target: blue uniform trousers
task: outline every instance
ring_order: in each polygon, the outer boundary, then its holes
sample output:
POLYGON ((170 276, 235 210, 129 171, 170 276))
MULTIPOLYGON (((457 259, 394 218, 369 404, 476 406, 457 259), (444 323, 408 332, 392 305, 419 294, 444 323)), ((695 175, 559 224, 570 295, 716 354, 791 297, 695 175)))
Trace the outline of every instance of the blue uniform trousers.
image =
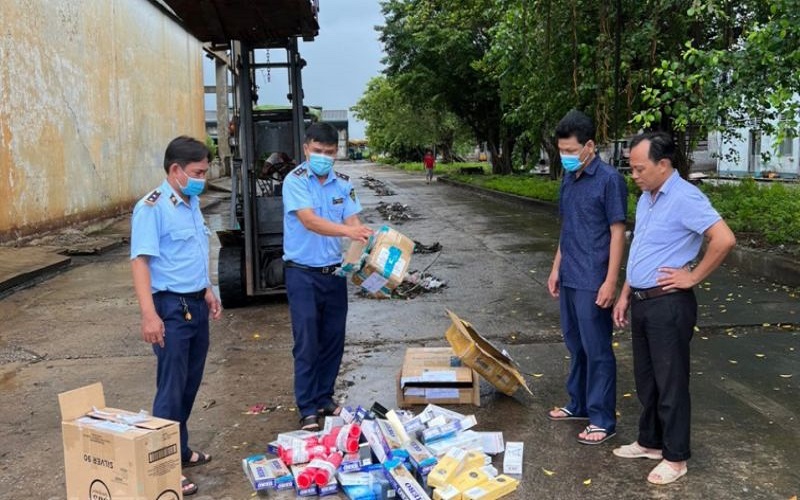
POLYGON ((187 423, 202 379, 206 357, 209 346, 209 310, 204 298, 189 297, 167 292, 160 292, 153 295, 156 311, 164 323, 165 329, 164 348, 153 343, 153 349, 157 357, 157 389, 153 406, 153 416, 178 421, 180 425, 180 438, 182 461, 190 460, 192 452, 188 445, 188 436, 187 423), (185 320, 184 303, 191 314, 191 320, 185 320))
POLYGON ((697 317, 697 303, 693 291, 685 291, 640 301, 633 298, 631 305, 631 321, 634 373, 638 397, 643 407, 639 423, 638 443, 642 446, 661 450, 665 459, 676 462, 687 460, 691 457, 690 444, 691 403, 689 390, 690 368, 690 345, 697 317))
POLYGON ((291 318, 294 343, 293 351, 294 363, 294 387, 296 402, 301 417, 315 415, 317 411, 333 403, 334 387, 339 371, 344 349, 347 308, 347 286, 345 278, 304 269, 287 267, 284 272, 291 318))
POLYGON ((571 355, 570 370, 566 386, 570 401, 566 408, 576 416, 588 416, 591 424, 614 432, 616 423, 616 362, 612 347, 612 308, 603 309, 595 304, 597 291, 582 290, 561 286, 560 291, 560 316, 563 335, 566 346, 571 355))

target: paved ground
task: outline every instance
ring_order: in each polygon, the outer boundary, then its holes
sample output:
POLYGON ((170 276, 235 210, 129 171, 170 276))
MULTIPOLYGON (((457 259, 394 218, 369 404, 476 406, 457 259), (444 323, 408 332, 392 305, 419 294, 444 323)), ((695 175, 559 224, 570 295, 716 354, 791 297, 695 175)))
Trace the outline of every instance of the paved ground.
MULTIPOLYGON (((347 348, 338 391, 348 404, 394 404, 394 377, 408 346, 445 346, 446 308, 452 309, 494 342, 508 349, 524 370, 534 395, 502 396, 483 383, 481 408, 459 407, 462 412, 474 411, 481 430, 501 430, 507 440, 525 441, 525 469, 520 490, 510 498, 743 498, 788 499, 800 491, 800 434, 796 415, 800 412, 798 354, 800 350, 798 290, 723 268, 697 291, 702 306, 699 330, 693 343, 693 456, 688 477, 669 487, 650 487, 644 479, 653 463, 615 459, 609 445, 585 448, 574 441, 579 425, 549 422, 543 415, 548 408, 565 402, 563 384, 568 366, 567 353, 559 338, 557 304, 548 297, 544 286, 557 236, 557 226, 551 209, 521 208, 440 184, 427 185, 422 177, 361 163, 340 165, 354 179, 367 173, 387 182, 398 194, 383 201, 407 203, 420 217, 396 227, 426 245, 438 241, 445 247, 440 255, 415 256, 412 268, 425 268, 450 284, 446 290, 407 301, 375 301, 351 295, 347 348)), ((149 408, 153 393, 154 357, 138 335, 138 315, 127 262, 126 245, 99 256, 74 257, 69 271, 0 300, 0 392, 5 403, 0 410, 0 498, 63 498, 63 474, 57 393, 97 380, 104 382, 108 402, 127 409, 149 408)), ((246 499, 251 496, 238 463, 243 456, 261 451, 276 432, 294 427, 296 421, 291 392, 291 338, 285 301, 273 299, 226 312, 223 319, 213 324, 213 345, 191 426, 193 444, 216 455, 212 463, 191 475, 201 486, 200 498, 246 499), (267 403, 269 413, 246 415, 249 405, 267 403)), ((638 409, 632 378, 629 332, 617 332, 619 434, 613 445, 635 440, 638 409)), ((208 221, 214 229, 226 227, 228 206, 225 202, 207 208, 208 221)), ((366 218, 374 227, 383 223, 374 208, 379 199, 360 187, 366 218)), ((101 233, 105 237, 124 236, 128 229, 124 218, 101 233)))

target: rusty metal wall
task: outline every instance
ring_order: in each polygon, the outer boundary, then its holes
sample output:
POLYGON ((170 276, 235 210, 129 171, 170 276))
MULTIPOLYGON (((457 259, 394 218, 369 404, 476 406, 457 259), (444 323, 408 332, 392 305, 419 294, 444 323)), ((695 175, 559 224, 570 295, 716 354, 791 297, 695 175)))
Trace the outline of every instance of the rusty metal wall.
POLYGON ((3 0, 0 9, 0 242, 74 222, 130 210, 134 201, 158 184, 164 176, 162 164, 165 145, 177 135, 186 134, 202 139, 205 135, 201 44, 146 0, 3 0))

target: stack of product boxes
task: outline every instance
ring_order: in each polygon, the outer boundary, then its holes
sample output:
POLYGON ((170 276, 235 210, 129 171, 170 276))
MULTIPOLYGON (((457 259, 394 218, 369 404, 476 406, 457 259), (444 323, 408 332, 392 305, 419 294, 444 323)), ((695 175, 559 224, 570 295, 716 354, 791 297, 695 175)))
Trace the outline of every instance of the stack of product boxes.
POLYGON ((515 490, 522 472, 522 443, 504 443, 501 432, 480 432, 473 430, 477 423, 474 415, 464 415, 430 403, 418 414, 401 410, 387 410, 378 403, 368 410, 362 407, 344 408, 340 416, 326 418, 324 428, 319 432, 296 431, 279 434, 268 446, 266 454, 250 456, 242 461, 245 472, 255 491, 295 489, 298 496, 327 496, 341 491, 351 500, 379 500, 397 498, 408 500, 490 500, 499 498, 515 490), (492 456, 505 451, 502 475, 492 464, 492 456))

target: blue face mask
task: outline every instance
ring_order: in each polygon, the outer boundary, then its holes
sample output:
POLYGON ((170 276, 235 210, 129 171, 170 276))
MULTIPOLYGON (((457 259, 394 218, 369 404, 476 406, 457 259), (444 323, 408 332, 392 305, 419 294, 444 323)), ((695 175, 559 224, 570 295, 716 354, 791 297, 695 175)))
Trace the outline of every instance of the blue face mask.
POLYGON ((560 154, 561 160, 562 165, 565 170, 569 172, 574 172, 580 169, 583 163, 580 159, 580 155, 583 151, 585 149, 585 145, 577 155, 570 155, 560 154))
POLYGON ((321 154, 311 153, 308 162, 310 168, 315 175, 320 176, 325 176, 329 174, 334 164, 334 159, 329 156, 321 154))
POLYGON ((199 179, 188 176, 182 168, 182 171, 187 178, 187 182, 186 186, 179 185, 183 194, 189 196, 195 196, 199 195, 204 191, 205 185, 205 179, 199 179))

